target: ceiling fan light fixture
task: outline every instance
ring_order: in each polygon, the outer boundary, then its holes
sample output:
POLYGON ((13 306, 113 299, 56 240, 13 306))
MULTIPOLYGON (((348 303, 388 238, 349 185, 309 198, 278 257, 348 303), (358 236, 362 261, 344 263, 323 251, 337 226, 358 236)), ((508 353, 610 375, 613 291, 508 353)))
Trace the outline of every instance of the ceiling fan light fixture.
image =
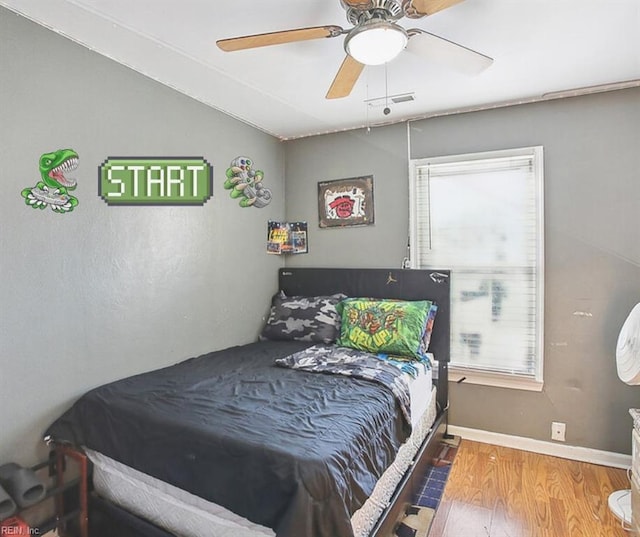
POLYGON ((355 60, 365 65, 381 65, 394 59, 406 46, 408 42, 407 32, 401 27, 391 22, 382 20, 372 20, 354 28, 346 37, 344 44, 346 52, 355 60))

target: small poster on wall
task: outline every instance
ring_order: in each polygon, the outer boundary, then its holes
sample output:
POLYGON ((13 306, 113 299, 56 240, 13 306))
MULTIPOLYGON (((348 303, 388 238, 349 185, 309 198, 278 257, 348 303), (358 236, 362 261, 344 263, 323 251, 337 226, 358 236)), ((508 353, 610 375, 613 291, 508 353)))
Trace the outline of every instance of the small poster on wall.
POLYGON ((329 181, 318 182, 318 194, 319 224, 320 228, 366 225, 374 224, 373 181, 373 176, 366 176, 329 181))
POLYGON ((296 254, 308 252, 307 229, 307 222, 282 222, 268 221, 267 253, 272 254, 296 254))

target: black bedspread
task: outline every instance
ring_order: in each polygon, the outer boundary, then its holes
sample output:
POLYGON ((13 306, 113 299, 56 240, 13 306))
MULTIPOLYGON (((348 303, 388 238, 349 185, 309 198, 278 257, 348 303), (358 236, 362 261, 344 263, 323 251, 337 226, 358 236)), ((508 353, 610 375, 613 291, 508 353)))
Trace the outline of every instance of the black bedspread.
POLYGON ((256 523, 275 529, 277 537, 352 537, 350 518, 370 494, 378 478, 392 461, 399 446, 406 438, 406 429, 391 392, 376 383, 342 376, 297 371, 275 366, 274 360, 305 348, 309 343, 265 341, 207 354, 176 365, 109 384, 87 393, 45 432, 57 441, 87 446, 132 467, 223 506, 256 523))

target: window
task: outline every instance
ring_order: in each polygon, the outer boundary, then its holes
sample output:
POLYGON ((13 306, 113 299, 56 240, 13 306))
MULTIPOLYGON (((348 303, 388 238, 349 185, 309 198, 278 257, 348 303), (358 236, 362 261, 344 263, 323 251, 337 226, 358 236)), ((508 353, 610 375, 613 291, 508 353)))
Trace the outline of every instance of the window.
POLYGON ((410 178, 410 227, 411 267, 416 268, 447 268, 451 270, 451 370, 453 379, 464 376, 469 382, 536 390, 542 389, 543 269, 543 147, 528 148, 463 155, 412 160, 410 178))

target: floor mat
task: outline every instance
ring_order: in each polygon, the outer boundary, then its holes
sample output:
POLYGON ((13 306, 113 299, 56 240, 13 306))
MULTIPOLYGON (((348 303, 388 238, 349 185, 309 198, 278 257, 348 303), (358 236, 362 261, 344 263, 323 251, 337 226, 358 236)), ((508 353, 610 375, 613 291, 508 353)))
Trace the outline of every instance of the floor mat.
POLYGON ((460 437, 453 437, 442 442, 438 455, 433 460, 425 475, 421 486, 413 501, 413 505, 408 508, 405 516, 393 534, 396 537, 427 537, 431 524, 445 487, 447 479, 459 445, 460 437))

